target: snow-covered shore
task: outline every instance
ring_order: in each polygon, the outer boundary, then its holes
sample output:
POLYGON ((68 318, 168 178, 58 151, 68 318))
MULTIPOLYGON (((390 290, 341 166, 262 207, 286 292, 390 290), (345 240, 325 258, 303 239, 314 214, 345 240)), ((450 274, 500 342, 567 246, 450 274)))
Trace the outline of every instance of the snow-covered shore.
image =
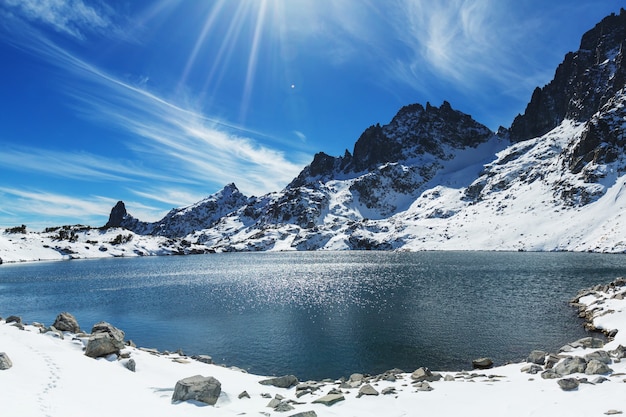
POLYGON ((164 416, 230 416, 241 415, 302 416, 387 416, 422 415, 455 416, 463 415, 552 416, 598 416, 626 411, 624 392, 626 379, 626 360, 619 358, 626 340, 626 286, 623 280, 611 286, 599 287, 584 293, 577 301, 583 313, 594 327, 615 333, 613 340, 600 348, 585 348, 578 344, 566 345, 553 369, 563 370, 568 357, 584 357, 594 352, 601 352, 596 357, 608 359, 610 370, 602 375, 577 373, 546 380, 548 366, 517 363, 490 369, 465 372, 440 372, 442 379, 416 382, 420 372, 410 373, 391 372, 395 377, 371 378, 355 375, 343 385, 338 381, 317 382, 309 386, 315 390, 310 392, 299 387, 283 388, 259 384, 267 377, 248 374, 238 370, 201 362, 178 354, 160 354, 132 347, 123 349, 123 359, 113 355, 107 358, 93 359, 82 353, 89 336, 65 332, 62 340, 54 331, 41 334, 38 325, 25 325, 23 330, 0 319, 0 352, 6 352, 13 366, 0 372, 1 407, 3 416, 133 416, 137 415, 164 416), (177 381, 195 375, 212 376, 221 382, 221 394, 214 406, 188 401, 172 403, 171 399, 177 381), (344 399, 330 406, 314 402, 332 391, 344 399), (580 384, 572 391, 564 391, 557 382, 565 378, 580 384), (281 412, 267 405, 271 402, 292 410, 281 412), (135 373, 125 367, 131 358, 136 364, 135 373), (358 395, 362 391, 380 395, 358 395))

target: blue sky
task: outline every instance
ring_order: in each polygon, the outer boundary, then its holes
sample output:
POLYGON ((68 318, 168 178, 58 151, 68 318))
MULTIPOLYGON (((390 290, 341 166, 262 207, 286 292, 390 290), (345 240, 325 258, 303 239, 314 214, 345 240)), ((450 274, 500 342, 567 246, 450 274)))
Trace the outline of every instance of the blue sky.
POLYGON ((549 83, 566 52, 578 49, 581 36, 603 18, 626 4, 613 0, 444 0, 436 2, 421 0, 0 0, 0 228, 24 224, 33 229, 65 224, 103 225, 115 201, 124 200, 130 212, 143 220, 157 220, 171 208, 194 203, 233 182, 248 196, 281 190, 320 150, 337 157, 352 147, 364 129, 375 123, 387 124, 401 106, 412 103, 440 105, 444 99, 494 130, 501 125, 508 127, 516 114, 523 112, 534 88, 549 83))

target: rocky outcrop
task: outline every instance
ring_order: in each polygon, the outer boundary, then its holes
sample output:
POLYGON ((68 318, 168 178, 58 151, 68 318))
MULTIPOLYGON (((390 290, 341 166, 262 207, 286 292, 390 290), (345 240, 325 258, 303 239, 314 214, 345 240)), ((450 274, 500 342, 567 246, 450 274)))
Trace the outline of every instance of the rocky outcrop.
POLYGON ((582 36, 579 50, 574 53, 568 53, 557 69, 553 81, 542 88, 536 88, 523 115, 517 115, 510 129, 510 136, 513 141, 521 141, 543 135, 567 119, 583 122, 588 120, 619 90, 624 87, 626 79, 626 65, 623 48, 626 41, 626 12, 622 8, 619 15, 611 14, 582 36))
POLYGON ((215 405, 221 393, 221 383, 215 378, 211 376, 207 377, 197 375, 177 381, 171 401, 173 403, 190 400, 197 401, 211 405, 215 405))

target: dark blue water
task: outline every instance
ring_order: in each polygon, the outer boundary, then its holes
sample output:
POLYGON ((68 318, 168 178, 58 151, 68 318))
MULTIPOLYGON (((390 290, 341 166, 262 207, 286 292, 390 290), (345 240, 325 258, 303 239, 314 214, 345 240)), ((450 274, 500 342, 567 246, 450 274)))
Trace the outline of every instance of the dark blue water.
POLYGON ((124 330, 127 337, 142 346, 166 350, 182 349, 188 354, 210 354, 216 362, 234 365, 259 374, 295 374, 302 379, 337 377, 355 372, 378 373, 397 366, 409 372, 420 366, 443 370, 469 369, 471 359, 486 355, 500 363, 524 358, 534 348, 554 351, 567 342, 586 335, 574 309, 567 303, 579 290, 626 274, 626 256, 578 253, 421 252, 417 253, 359 252, 311 252, 305 253, 254 253, 195 256, 112 259, 8 265, 0 266, 0 315, 20 314, 25 320, 50 324, 61 310, 73 313, 87 332, 96 321, 105 320, 124 330))

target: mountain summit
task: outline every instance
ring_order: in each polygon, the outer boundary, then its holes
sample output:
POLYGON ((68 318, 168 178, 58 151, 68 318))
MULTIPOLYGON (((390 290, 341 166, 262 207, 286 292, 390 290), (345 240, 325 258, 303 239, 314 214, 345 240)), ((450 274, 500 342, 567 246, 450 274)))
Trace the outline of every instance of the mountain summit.
POLYGON ((578 52, 568 53, 557 69, 553 81, 534 91, 524 113, 516 117, 510 128, 495 133, 444 101, 441 106, 414 104, 401 108, 388 125, 372 125, 361 134, 353 149, 336 158, 320 151, 300 174, 282 190, 259 197, 244 197, 233 184, 196 204, 171 211, 159 222, 143 223, 131 217, 121 202, 114 207, 107 225, 124 227, 139 233, 181 238, 214 251, 382 249, 389 250, 527 250, 626 251, 626 220, 621 217, 626 204, 626 132, 626 69, 623 62, 626 39, 626 10, 607 17, 583 35, 578 52))

